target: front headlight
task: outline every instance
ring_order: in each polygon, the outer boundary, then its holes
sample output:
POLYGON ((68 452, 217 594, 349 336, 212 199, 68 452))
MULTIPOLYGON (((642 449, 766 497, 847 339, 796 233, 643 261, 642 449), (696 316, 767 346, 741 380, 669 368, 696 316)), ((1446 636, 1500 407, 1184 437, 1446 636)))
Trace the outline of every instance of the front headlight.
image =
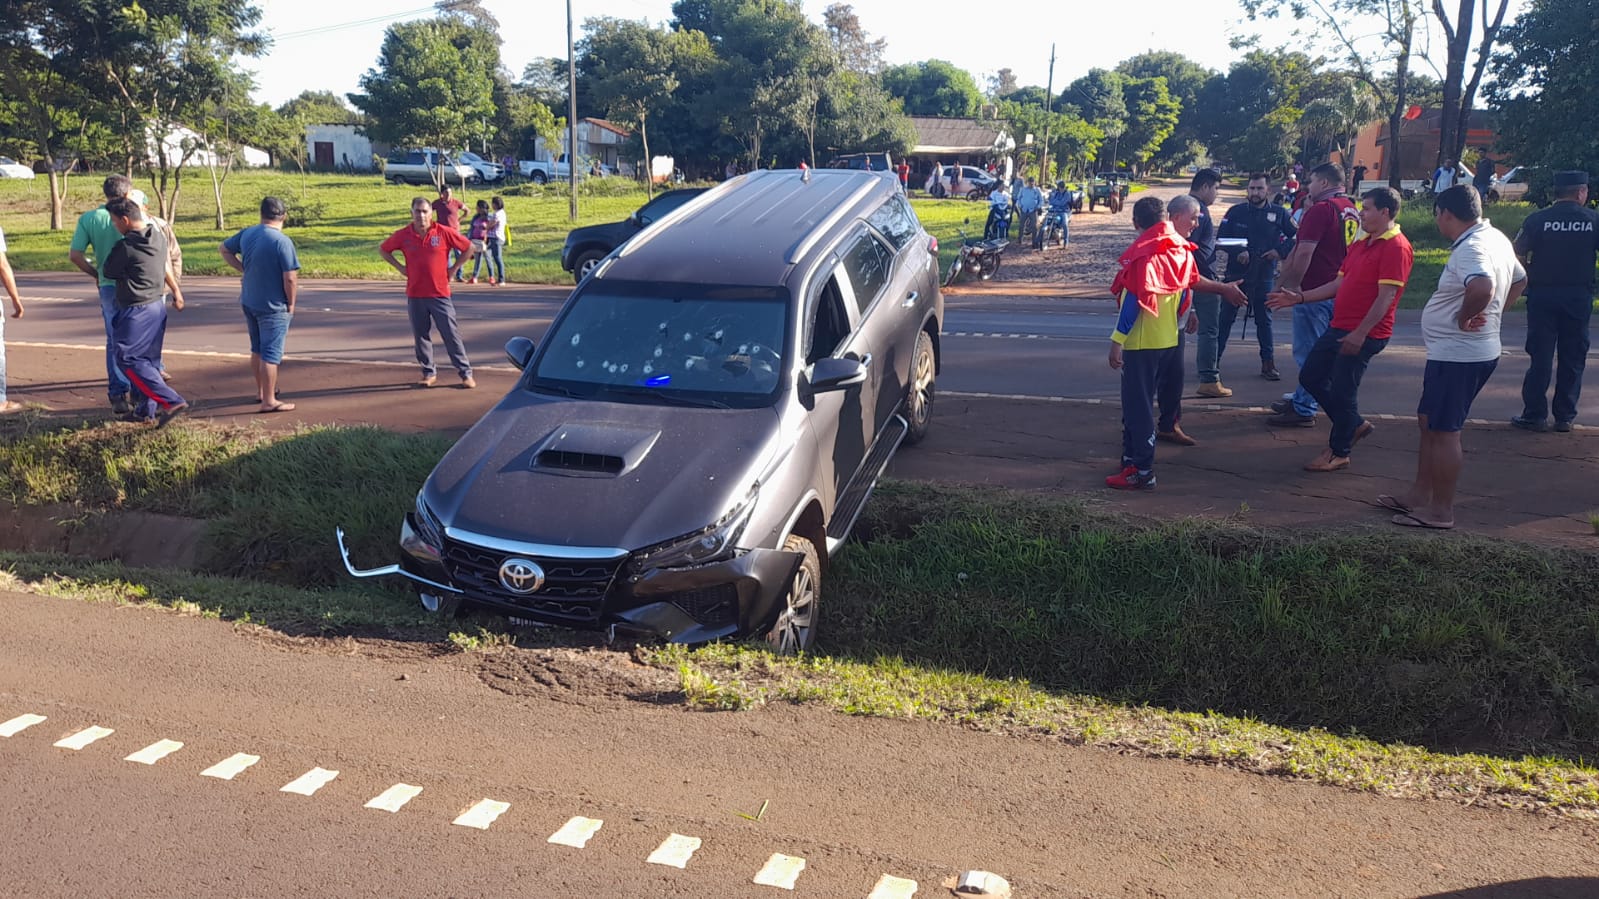
POLYGON ((724 561, 736 555, 736 545, 751 517, 755 506, 756 491, 752 489, 745 499, 715 523, 701 529, 646 548, 634 554, 633 570, 641 572, 653 568, 687 567, 724 561))
POLYGON ((415 499, 415 519, 420 537, 430 545, 440 550, 443 548, 443 527, 424 501, 422 492, 420 490, 415 499))

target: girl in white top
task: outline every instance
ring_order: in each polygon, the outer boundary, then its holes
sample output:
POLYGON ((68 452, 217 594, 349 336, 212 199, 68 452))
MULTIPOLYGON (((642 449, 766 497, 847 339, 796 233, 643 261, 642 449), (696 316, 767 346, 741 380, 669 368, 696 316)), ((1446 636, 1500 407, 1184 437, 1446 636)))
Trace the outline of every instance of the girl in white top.
POLYGON ((505 280, 503 249, 508 237, 508 222, 503 200, 500 196, 494 196, 491 200, 493 223, 486 240, 487 254, 489 266, 489 285, 502 285, 505 280))

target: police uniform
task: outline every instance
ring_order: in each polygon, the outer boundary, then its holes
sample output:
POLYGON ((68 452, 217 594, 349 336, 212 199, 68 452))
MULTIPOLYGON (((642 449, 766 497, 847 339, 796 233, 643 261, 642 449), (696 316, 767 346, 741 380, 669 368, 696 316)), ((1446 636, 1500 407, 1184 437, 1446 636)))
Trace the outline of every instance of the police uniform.
MULTIPOLYGON (((1223 304, 1220 295, 1195 291, 1193 295, 1193 309, 1198 322, 1196 357, 1196 367, 1200 383, 1221 386, 1219 372, 1220 308, 1223 304)), ((1195 246, 1194 255, 1199 275, 1208 280, 1217 280, 1215 268, 1217 256, 1217 230, 1209 210, 1209 204, 1199 201, 1199 213, 1195 227, 1188 239, 1195 246)), ((1220 395, 1228 395, 1224 388, 1220 395)))
MULTIPOLYGON (((1257 207, 1246 202, 1229 207, 1218 229, 1220 238, 1246 238, 1249 261, 1245 264, 1238 261, 1241 253, 1228 251, 1224 281, 1243 280, 1243 288, 1255 319, 1256 334, 1264 373, 1268 367, 1274 372, 1274 336, 1271 311, 1266 305, 1267 295, 1274 289, 1278 263, 1264 258, 1266 252, 1275 250, 1280 258, 1286 258, 1291 250, 1297 230, 1286 207, 1267 203, 1257 207)), ((1229 305, 1221 310, 1218 355, 1223 355, 1238 308, 1229 305)))
MULTIPOLYGON (((1527 217, 1515 239, 1515 249, 1527 262, 1529 280, 1527 289, 1528 329, 1526 351, 1532 360, 1523 384, 1523 414, 1511 422, 1521 427, 1540 431, 1546 424, 1546 412, 1552 411, 1557 429, 1565 429, 1576 416, 1582 374, 1590 344, 1589 330, 1595 286, 1595 266, 1599 251, 1599 216, 1575 200, 1562 200, 1527 217), (1552 405, 1546 400, 1553 364, 1555 387, 1552 405)), ((1558 172, 1555 177, 1556 189, 1588 184, 1586 172, 1558 172)))

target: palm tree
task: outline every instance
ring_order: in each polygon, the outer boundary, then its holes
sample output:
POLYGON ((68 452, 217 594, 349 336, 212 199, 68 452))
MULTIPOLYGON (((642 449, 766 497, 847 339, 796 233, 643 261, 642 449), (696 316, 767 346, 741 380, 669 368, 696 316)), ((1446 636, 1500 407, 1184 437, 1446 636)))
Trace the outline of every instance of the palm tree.
POLYGON ((1337 81, 1332 95, 1312 101, 1306 105, 1302 113, 1301 122, 1307 134, 1328 140, 1344 159, 1347 167, 1360 127, 1380 117, 1379 98, 1369 85, 1352 78, 1342 78, 1337 81))

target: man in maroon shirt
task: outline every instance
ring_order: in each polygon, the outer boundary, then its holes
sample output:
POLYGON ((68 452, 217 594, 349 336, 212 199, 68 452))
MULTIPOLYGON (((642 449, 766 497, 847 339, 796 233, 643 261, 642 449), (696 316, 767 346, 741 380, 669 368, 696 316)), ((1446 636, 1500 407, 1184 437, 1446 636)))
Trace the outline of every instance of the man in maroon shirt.
MULTIPOLYGON (((1327 163, 1312 170, 1307 184, 1309 195, 1298 228, 1295 247, 1280 269, 1278 281, 1279 290, 1314 292, 1335 280, 1343 263, 1347 248, 1360 234, 1359 208, 1343 193, 1344 173, 1337 164, 1327 163)), ((1293 357, 1302 370, 1312 349, 1327 330, 1333 311, 1332 299, 1293 306, 1293 357)), ((1318 403, 1302 386, 1297 391, 1272 405, 1273 415, 1267 422, 1275 426, 1311 427, 1315 424, 1318 403)))
POLYGON ((472 257, 471 242, 456 228, 432 221, 433 208, 424 197, 416 197, 411 204, 411 223, 395 232, 380 245, 380 253, 385 260, 405 277, 409 316, 415 341, 415 355, 423 371, 417 386, 427 388, 436 384, 431 328, 435 325, 464 388, 476 388, 476 383, 460 334, 451 297, 449 256, 452 249, 462 253, 462 264, 472 257), (404 254, 404 264, 394 258, 395 251, 404 254))
MULTIPOLYGON (((453 197, 453 189, 447 185, 440 187, 439 196, 432 204, 434 219, 442 226, 459 231, 461 227, 461 216, 466 204, 453 197)), ((452 252, 450 256, 450 267, 455 273, 455 278, 458 282, 463 280, 459 264, 461 260, 459 252, 452 252)))

